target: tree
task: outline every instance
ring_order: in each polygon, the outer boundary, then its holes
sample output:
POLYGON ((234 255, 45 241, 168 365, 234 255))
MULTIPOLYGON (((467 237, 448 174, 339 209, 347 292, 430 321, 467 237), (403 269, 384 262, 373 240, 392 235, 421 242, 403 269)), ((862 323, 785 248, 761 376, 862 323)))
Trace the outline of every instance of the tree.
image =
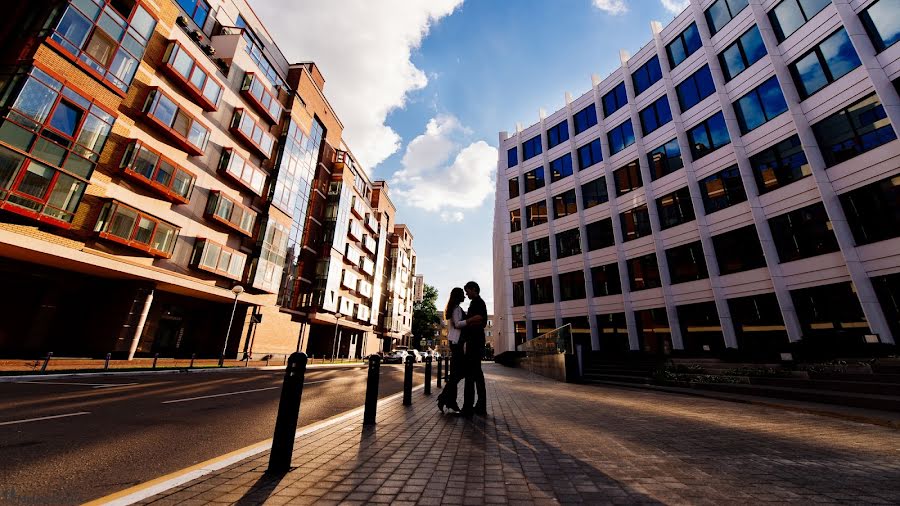
POLYGON ((414 303, 413 307, 412 326, 411 330, 414 337, 413 347, 417 348, 421 348, 421 339, 435 339, 434 333, 441 321, 441 315, 438 311, 436 305, 438 294, 437 288, 425 283, 423 291, 423 299, 414 303))

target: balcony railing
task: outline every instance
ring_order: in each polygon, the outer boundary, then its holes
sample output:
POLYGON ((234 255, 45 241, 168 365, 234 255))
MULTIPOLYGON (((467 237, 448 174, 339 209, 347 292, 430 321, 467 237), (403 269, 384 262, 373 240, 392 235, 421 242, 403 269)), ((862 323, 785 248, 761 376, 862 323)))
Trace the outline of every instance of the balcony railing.
POLYGON ((196 178, 195 174, 182 168, 155 150, 150 148, 140 141, 134 140, 126 149, 120 165, 125 175, 131 179, 151 189, 173 203, 184 204, 188 203, 196 178))
POLYGON ((273 149, 276 143, 275 137, 262 125, 248 113, 245 109, 237 108, 234 112, 230 129, 232 133, 256 150, 265 158, 271 157, 273 149))
POLYGON ((376 241, 372 237, 368 235, 363 235, 362 242, 363 248, 372 253, 374 253, 376 249, 377 245, 376 241))
POLYGON ((241 280, 247 259, 247 255, 208 239, 199 238, 195 243, 190 265, 195 268, 234 280, 241 280))
POLYGON ((101 212, 94 230, 98 233, 99 237, 119 243, 131 248, 145 252, 157 257, 170 258, 180 229, 177 226, 137 210, 120 202, 113 200, 106 203, 101 212))
POLYGON ((178 41, 170 41, 163 58, 163 69, 189 93, 204 110, 211 111, 217 110, 223 91, 223 86, 213 77, 212 73, 203 68, 187 51, 178 41))
POLYGON ((233 198, 219 191, 215 190, 210 192, 205 214, 209 218, 230 228, 248 237, 252 237, 254 224, 256 219, 256 213, 239 203, 233 198))
POLYGON ((210 130, 193 116, 178 106, 176 102, 158 88, 151 88, 150 92, 144 106, 143 111, 148 119, 165 133, 179 146, 189 153, 198 156, 204 153, 210 134, 210 130))

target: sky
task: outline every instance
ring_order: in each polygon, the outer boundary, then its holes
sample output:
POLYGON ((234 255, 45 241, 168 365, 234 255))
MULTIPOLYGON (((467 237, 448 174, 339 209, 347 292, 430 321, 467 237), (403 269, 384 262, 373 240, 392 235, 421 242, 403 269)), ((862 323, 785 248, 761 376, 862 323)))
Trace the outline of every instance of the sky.
POLYGON ((634 54, 651 40, 650 21, 668 22, 688 4, 687 0, 325 0, 248 0, 290 63, 314 60, 326 79, 324 92, 344 125, 343 139, 373 180, 387 180, 397 212, 397 223, 407 223, 414 236, 418 273, 439 290, 438 307, 444 305, 451 289, 470 280, 478 281, 488 308, 492 311, 492 235, 494 195, 500 131, 514 132, 517 122, 526 127, 538 121, 541 107, 550 113, 564 106, 566 91, 577 97, 590 90, 592 73, 604 78, 619 67, 619 49, 634 54))

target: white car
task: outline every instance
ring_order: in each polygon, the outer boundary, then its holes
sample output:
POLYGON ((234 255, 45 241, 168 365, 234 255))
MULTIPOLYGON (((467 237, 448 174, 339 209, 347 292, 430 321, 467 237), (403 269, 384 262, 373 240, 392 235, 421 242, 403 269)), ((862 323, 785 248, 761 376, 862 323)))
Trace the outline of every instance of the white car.
POLYGON ((407 350, 407 352, 414 357, 414 362, 423 362, 424 360, 424 355, 420 352, 419 351, 414 349, 407 350))
POLYGON ((406 358, 408 354, 406 350, 396 350, 387 355, 384 359, 384 363, 399 363, 401 364, 405 363, 406 358))

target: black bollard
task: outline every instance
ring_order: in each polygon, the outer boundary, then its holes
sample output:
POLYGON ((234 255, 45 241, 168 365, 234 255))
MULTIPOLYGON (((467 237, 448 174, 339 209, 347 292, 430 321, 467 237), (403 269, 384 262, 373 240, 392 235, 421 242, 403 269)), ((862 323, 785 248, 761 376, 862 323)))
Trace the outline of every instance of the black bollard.
POLYGON ((152 368, 155 369, 156 369, 157 365, 157 362, 159 357, 159 353, 156 353, 154 356, 152 368))
POLYGON ((286 368, 276 421, 268 468, 267 473, 286 473, 290 468, 291 461, 296 433, 307 362, 307 356, 303 353, 298 352, 291 354, 286 368))
POLYGON ((377 355, 372 355, 369 359, 367 386, 366 392, 363 425, 374 425, 376 422, 376 415, 379 385, 381 357, 377 355))
POLYGON ((45 359, 40 372, 43 373, 45 372, 51 359, 53 355, 53 352, 48 352, 48 353, 45 359))
POLYGON ((451 358, 449 354, 445 359, 445 376, 444 378, 445 382, 448 382, 450 378, 451 370, 450 372, 451 366, 451 358))
POLYGON ((411 405, 413 370, 413 361, 414 359, 412 355, 407 355, 406 359, 404 380, 403 401, 403 405, 411 405))
POLYGON ((105 361, 104 370, 108 370, 111 357, 111 353, 107 353, 105 359, 105 361))
POLYGON ((442 367, 443 357, 439 356, 437 360, 437 387, 439 388, 443 388, 442 385, 442 367))
POLYGON ((424 394, 427 395, 431 395, 431 387, 432 365, 432 357, 428 355, 425 359, 425 371, 424 394))
POLYGON ((189 368, 193 368, 194 364, 194 362, 196 354, 194 353, 192 353, 189 368))

